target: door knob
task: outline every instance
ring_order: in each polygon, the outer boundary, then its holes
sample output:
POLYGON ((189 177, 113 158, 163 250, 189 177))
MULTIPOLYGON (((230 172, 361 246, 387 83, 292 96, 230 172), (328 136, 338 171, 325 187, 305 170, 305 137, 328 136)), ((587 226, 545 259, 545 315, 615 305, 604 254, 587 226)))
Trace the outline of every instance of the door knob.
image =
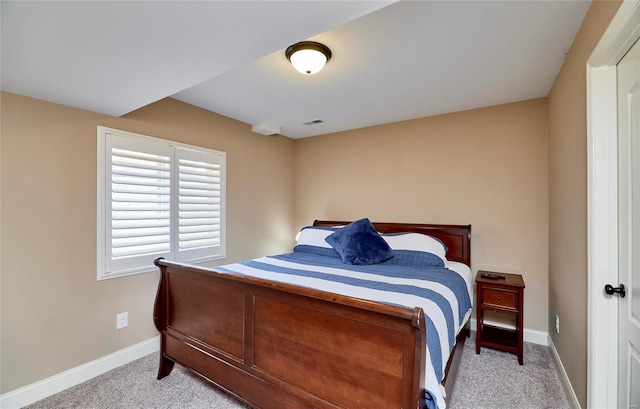
POLYGON ((619 287, 613 287, 612 285, 608 284, 604 286, 604 289, 606 294, 611 295, 615 293, 619 293, 621 298, 624 298, 626 294, 625 288, 623 284, 622 285, 621 283, 619 287))

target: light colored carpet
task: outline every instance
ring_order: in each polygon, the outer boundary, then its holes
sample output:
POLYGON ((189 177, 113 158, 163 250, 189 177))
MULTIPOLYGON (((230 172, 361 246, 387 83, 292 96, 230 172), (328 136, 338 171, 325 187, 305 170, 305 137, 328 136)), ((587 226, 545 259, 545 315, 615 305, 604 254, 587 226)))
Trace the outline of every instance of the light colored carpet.
MULTIPOLYGON (((156 378, 158 366, 158 355, 154 353, 28 406, 29 409, 75 408, 84 409, 152 409, 186 408, 193 409, 247 409, 247 407, 209 384, 193 373, 177 365, 169 376, 159 381, 156 378)), ((524 366, 519 366, 515 355, 484 348, 479 356, 475 354, 475 342, 473 334, 466 342, 449 409, 478 408, 571 408, 557 373, 549 347, 525 343, 524 366)))
POLYGON ((448 407, 452 409, 461 409, 465 408, 486 409, 500 408, 537 409, 547 408, 559 409, 572 408, 556 368, 550 347, 528 343, 524 343, 523 366, 518 364, 516 355, 483 347, 479 356, 475 352, 475 331, 471 337, 466 340, 464 350, 450 403, 448 407))

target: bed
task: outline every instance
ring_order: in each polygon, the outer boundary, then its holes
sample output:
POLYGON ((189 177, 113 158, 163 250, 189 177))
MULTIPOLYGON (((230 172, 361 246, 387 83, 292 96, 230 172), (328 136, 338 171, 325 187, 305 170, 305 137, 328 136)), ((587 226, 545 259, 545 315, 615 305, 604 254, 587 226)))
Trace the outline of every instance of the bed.
MULTIPOLYGON (((407 408, 444 407, 451 394, 464 342, 468 335, 471 295, 468 302, 456 301, 459 312, 450 312, 457 324, 433 337, 441 340, 440 353, 433 353, 427 334, 433 330, 435 319, 424 311, 433 309, 427 300, 423 307, 412 305, 414 294, 404 296, 398 301, 381 297, 383 301, 352 295, 342 287, 353 287, 350 281, 330 285, 331 290, 314 288, 314 280, 324 281, 325 272, 341 271, 340 261, 325 255, 328 246, 313 242, 323 230, 331 233, 351 226, 350 222, 317 220, 310 227, 301 231, 304 236, 292 253, 210 268, 156 259, 161 275, 154 310, 154 323, 161 335, 160 361, 158 379, 169 375, 175 363, 185 366, 246 404, 260 409, 309 408, 407 408), (302 270, 313 271, 316 276, 310 278, 297 275, 302 270), (318 257, 332 264, 320 267, 315 264, 318 257), (294 276, 290 283, 280 279, 281 274, 294 276)), ((471 292, 470 253, 470 225, 450 225, 387 223, 373 223, 374 228, 388 242, 405 233, 426 235, 437 239, 446 248, 446 271, 469 270, 450 275, 468 275, 465 291, 471 292)), ((413 273, 403 266, 393 265, 402 261, 399 250, 394 249, 396 257, 373 266, 349 266, 348 279, 369 281, 369 274, 389 270, 413 273)), ((384 294, 377 284, 375 288, 365 289, 363 294, 384 294)), ((396 287, 416 287, 397 284, 403 277, 386 280, 396 287)))

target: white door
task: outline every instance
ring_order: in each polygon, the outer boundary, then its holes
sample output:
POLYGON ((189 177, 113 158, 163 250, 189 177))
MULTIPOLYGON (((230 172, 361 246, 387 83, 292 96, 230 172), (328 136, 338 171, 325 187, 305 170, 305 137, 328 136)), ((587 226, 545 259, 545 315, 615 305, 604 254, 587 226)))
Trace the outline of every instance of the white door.
POLYGON ((618 93, 618 199, 619 247, 618 251, 619 271, 619 284, 611 282, 616 288, 619 299, 619 319, 618 380, 618 407, 640 409, 640 41, 637 41, 617 65, 618 93))

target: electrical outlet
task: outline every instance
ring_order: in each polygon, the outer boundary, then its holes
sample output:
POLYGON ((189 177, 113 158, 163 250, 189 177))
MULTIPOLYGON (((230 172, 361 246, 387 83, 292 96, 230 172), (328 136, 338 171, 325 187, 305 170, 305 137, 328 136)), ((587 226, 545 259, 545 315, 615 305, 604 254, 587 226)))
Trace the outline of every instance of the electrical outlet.
POLYGON ((556 333, 557 333, 561 332, 559 330, 560 322, 559 317, 556 313, 555 318, 555 327, 556 333))
POLYGON ((128 312, 125 312, 117 314, 116 323, 116 329, 119 329, 124 328, 128 326, 128 312))

